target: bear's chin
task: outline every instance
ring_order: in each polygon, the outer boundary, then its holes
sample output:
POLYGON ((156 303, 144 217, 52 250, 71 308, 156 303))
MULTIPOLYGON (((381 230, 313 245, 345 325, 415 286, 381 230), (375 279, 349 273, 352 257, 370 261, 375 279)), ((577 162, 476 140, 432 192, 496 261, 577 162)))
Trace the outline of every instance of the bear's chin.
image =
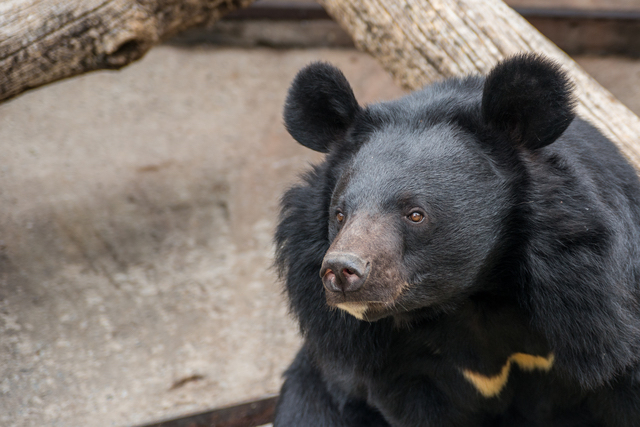
POLYGON ((428 305, 413 307, 408 307, 397 304, 393 301, 388 303, 374 302, 346 302, 327 304, 331 307, 345 312, 359 320, 372 323, 387 317, 392 317, 395 325, 398 327, 409 326, 417 322, 436 319, 444 314, 454 312, 460 308, 459 302, 452 302, 441 304, 428 305))
POLYGON ((364 317, 362 320, 369 322, 374 322, 386 317, 393 315, 393 313, 388 311, 369 311, 365 312, 364 317))
POLYGON ((370 322, 374 322, 383 318, 396 314, 398 312, 394 308, 393 304, 362 302, 345 302, 332 305, 334 304, 329 304, 341 310, 346 312, 359 320, 370 322))

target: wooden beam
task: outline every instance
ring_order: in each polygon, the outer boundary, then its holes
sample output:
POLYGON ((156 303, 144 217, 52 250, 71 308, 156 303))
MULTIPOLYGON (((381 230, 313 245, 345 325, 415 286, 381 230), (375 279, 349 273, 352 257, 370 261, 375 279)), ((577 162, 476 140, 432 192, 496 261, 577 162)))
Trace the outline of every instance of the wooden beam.
POLYGON ((252 427, 264 425, 273 421, 278 395, 268 397, 206 412, 145 425, 140 427, 252 427))
MULTIPOLYGON (((612 9, 593 9, 560 3, 554 7, 529 6, 525 7, 513 6, 514 10, 521 15, 543 34, 564 51, 572 55, 579 54, 608 54, 640 56, 640 4, 633 9, 613 9, 621 5, 607 3, 605 6, 612 9)), ((239 29, 249 21, 266 28, 272 24, 264 21, 306 21, 310 21, 331 20, 330 16, 321 5, 311 0, 301 1, 259 0, 249 7, 231 12, 222 19, 226 26, 218 25, 214 29, 198 28, 190 31, 190 40, 215 40, 214 34, 227 32, 231 34, 243 33, 239 29), (236 27, 228 26, 232 22, 236 23, 236 27)), ((326 45, 325 37, 318 37, 317 45, 326 45)), ((302 40, 299 45, 310 44, 309 40, 302 40)), ((244 45, 251 45, 251 40, 245 40, 244 45)), ((238 45, 244 41, 237 40, 238 45)), ((184 41, 185 37, 178 39, 184 41)))

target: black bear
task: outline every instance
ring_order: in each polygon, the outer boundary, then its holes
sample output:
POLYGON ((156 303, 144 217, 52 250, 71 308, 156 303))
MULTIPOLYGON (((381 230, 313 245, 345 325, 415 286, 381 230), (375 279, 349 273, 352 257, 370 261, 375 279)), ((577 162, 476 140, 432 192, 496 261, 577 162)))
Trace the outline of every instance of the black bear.
POLYGON ((612 143, 587 122, 575 117, 572 83, 556 63, 534 54, 521 54, 499 63, 488 75, 446 80, 394 101, 360 107, 344 75, 331 65, 316 62, 299 71, 289 91, 284 112, 285 125, 293 138, 306 147, 328 155, 284 195, 276 238, 276 262, 304 338, 304 345, 286 373, 274 426, 414 427, 421 426, 640 426, 640 184, 635 172, 612 143))

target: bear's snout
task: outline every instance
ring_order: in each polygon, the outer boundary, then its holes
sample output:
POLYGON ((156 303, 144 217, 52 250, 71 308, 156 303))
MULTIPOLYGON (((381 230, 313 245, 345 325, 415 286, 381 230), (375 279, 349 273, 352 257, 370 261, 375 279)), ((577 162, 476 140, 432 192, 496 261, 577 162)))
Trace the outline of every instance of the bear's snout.
POLYGON ((357 255, 352 253, 330 253, 325 256, 320 273, 324 286, 328 291, 344 293, 356 291, 362 287, 366 281, 370 271, 370 264, 357 255))

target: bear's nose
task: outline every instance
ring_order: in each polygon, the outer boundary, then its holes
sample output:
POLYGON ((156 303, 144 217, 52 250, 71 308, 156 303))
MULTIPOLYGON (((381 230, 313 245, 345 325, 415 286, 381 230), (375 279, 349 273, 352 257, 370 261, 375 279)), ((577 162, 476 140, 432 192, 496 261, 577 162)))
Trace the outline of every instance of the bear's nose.
POLYGON ((366 280, 370 270, 370 264, 365 261, 357 255, 350 253, 332 253, 325 256, 320 273, 325 288, 330 291, 343 293, 355 291, 362 287, 366 280))

